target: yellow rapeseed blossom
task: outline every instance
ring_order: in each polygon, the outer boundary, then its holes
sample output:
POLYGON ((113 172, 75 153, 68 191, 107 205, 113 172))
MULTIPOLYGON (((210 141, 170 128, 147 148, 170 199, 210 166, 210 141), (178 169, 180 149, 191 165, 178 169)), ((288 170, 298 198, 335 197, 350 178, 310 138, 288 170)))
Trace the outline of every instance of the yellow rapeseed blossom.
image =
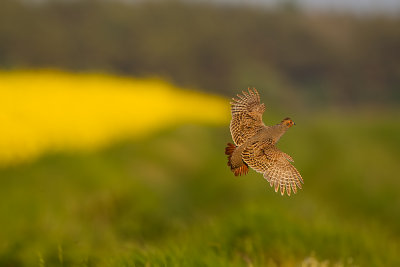
POLYGON ((228 109, 228 101, 220 97, 179 89, 159 80, 149 79, 143 80, 96 74, 75 74, 53 71, 2 71, 0 77, 0 165, 15 163, 34 158, 46 151, 53 150, 96 148, 109 143, 119 138, 130 136, 139 137, 170 125, 187 122, 220 124, 228 122, 229 118, 228 109))

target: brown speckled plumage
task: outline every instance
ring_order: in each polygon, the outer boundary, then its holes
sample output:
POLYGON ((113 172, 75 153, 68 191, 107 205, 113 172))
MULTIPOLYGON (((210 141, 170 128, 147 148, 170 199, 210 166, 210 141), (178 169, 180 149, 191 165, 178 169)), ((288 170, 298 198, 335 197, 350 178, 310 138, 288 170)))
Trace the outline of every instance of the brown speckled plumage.
POLYGON ((236 176, 247 174, 249 166, 264 176, 276 192, 280 189, 282 196, 286 192, 290 197, 291 191, 297 193, 297 187, 300 188, 303 180, 300 174, 292 164, 293 160, 289 155, 279 150, 275 145, 286 131, 295 124, 290 118, 286 118, 279 124, 272 126, 266 126, 262 120, 262 115, 265 110, 265 105, 260 102, 259 94, 255 88, 251 89, 249 87, 248 92, 244 92, 231 102, 232 119, 230 125, 230 129, 233 140, 235 144, 229 144, 225 151, 228 156, 228 165, 236 176))

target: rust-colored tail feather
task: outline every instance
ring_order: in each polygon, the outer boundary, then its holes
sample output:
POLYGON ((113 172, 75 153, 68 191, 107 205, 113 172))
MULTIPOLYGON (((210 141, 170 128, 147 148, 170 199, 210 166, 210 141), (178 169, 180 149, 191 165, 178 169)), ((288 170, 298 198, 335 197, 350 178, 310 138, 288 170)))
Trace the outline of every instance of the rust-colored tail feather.
POLYGON ((232 167, 231 162, 231 158, 233 153, 236 148, 236 147, 234 144, 230 143, 228 143, 226 148, 225 149, 225 154, 228 155, 228 166, 230 166, 232 171, 232 173, 233 171, 235 176, 244 175, 246 175, 248 172, 249 171, 248 166, 244 161, 240 167, 234 168, 232 167))
POLYGON ((247 164, 245 162, 243 165, 237 168, 233 169, 231 168, 234 173, 235 177, 236 176, 246 175, 248 173, 249 169, 247 164))
POLYGON ((236 148, 236 146, 234 144, 230 143, 228 143, 226 148, 225 149, 225 154, 228 155, 228 166, 231 166, 231 157, 233 153, 236 148))

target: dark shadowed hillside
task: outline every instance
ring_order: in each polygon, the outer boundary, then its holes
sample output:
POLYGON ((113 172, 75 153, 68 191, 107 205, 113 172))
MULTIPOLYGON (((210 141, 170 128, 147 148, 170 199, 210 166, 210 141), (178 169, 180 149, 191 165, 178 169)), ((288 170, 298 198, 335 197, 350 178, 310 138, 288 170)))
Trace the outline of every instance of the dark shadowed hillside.
POLYGON ((269 99, 279 99, 290 93, 305 106, 369 104, 380 105, 397 105, 400 100, 400 17, 356 16, 340 14, 305 14, 292 8, 283 8, 271 10, 228 6, 215 6, 203 4, 186 4, 175 2, 128 4, 110 1, 48 1, 41 4, 27 4, 14 0, 3 0, 0 12, 0 68, 41 68, 54 67, 73 70, 97 70, 137 76, 160 76, 180 85, 200 88, 204 90, 223 92, 228 95, 248 86, 257 86, 268 91, 269 99))

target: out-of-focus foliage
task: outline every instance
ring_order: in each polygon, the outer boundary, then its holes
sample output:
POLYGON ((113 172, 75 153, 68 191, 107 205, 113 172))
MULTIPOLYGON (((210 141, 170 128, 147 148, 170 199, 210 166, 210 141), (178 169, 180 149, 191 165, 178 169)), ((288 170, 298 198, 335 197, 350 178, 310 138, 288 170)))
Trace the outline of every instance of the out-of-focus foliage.
POLYGON ((400 232, 400 198, 398 191, 400 184, 397 173, 400 156, 400 126, 389 118, 383 120, 367 114, 344 118, 336 115, 320 114, 317 120, 297 120, 298 125, 285 135, 277 146, 294 157, 296 167, 301 171, 305 182, 302 190, 290 197, 283 197, 276 193, 262 176, 252 171, 244 177, 234 177, 227 166, 223 149, 229 135, 227 127, 209 127, 192 124, 180 125, 139 140, 128 140, 96 152, 50 154, 33 163, 0 169, 0 266, 231 266, 301 266, 372 266, 399 266, 400 232), (306 265, 317 261, 322 265, 306 265))
POLYGON ((355 17, 349 14, 303 13, 294 9, 261 9, 227 6, 217 6, 202 4, 186 4, 173 1, 141 1, 135 4, 125 4, 121 1, 45 1, 39 5, 15 0, 2 0, 0 11, 0 66, 4 68, 27 67, 60 67, 75 70, 99 70, 142 76, 157 74, 181 85, 228 93, 250 86, 266 88, 268 99, 284 97, 296 87, 297 101, 304 105, 347 104, 398 104, 400 100, 400 18, 375 15, 355 17))
POLYGON ((0 118, 1 122, 0 141, 0 165, 14 163, 35 157, 47 150, 62 150, 74 148, 96 148, 118 138, 143 136, 168 126, 186 122, 209 123, 218 124, 227 123, 229 118, 229 105, 227 100, 216 96, 205 95, 197 92, 181 90, 159 80, 139 80, 96 74, 73 74, 50 71, 19 71, 17 72, 0 72, 0 118))

